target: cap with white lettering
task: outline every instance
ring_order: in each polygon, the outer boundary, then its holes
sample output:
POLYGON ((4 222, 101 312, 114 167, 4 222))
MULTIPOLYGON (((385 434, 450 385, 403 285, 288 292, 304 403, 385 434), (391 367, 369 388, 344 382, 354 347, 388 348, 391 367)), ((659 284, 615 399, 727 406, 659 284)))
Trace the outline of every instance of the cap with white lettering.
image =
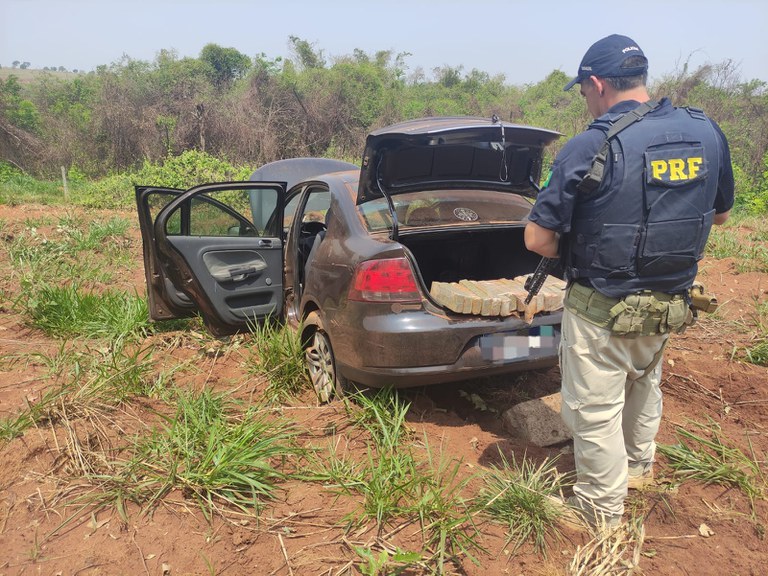
POLYGON ((577 76, 566 85, 564 91, 570 90, 575 84, 579 83, 593 75, 602 78, 630 76, 638 76, 647 72, 648 66, 647 58, 634 40, 622 35, 613 34, 595 42, 587 51, 580 64, 577 76), (643 65, 627 67, 623 65, 630 56, 642 56, 644 61, 643 65))

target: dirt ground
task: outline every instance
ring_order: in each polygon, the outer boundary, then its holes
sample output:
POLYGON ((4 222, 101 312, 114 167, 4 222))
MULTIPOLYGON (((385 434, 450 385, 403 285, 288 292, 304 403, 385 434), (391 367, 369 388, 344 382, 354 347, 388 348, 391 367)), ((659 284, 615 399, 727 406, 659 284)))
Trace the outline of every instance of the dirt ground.
MULTIPOLYGON (((129 505, 126 523, 114 508, 96 513, 79 508, 74 497, 86 491, 63 456, 68 432, 55 426, 42 425, 9 442, 0 442, 0 576, 9 575, 274 575, 288 576, 360 574, 353 546, 371 546, 374 536, 370 531, 346 532, 343 517, 354 509, 352 501, 319 489, 318 485, 293 481, 284 483, 278 500, 267 505, 259 518, 207 518, 181 494, 172 494, 149 514, 129 505)), ((738 273, 733 260, 704 260, 700 277, 721 302, 719 317, 704 318, 684 335, 674 336, 664 360, 664 416, 658 442, 676 443, 675 425, 691 428, 691 421, 719 425, 724 439, 761 462, 763 473, 768 452, 768 369, 738 360, 754 331, 754 305, 768 298, 768 277, 759 273, 738 273)), ((639 559, 640 573, 650 575, 759 575, 768 573, 768 543, 765 538, 768 503, 757 500, 755 521, 747 498, 737 489, 688 481, 673 490, 666 485, 631 496, 627 507, 645 511, 645 536, 639 559)), ((412 406, 407 421, 416 438, 422 437, 460 461, 468 474, 499 462, 499 453, 537 459, 559 455, 558 468, 567 473, 574 466, 567 445, 544 449, 528 446, 505 430, 498 413, 522 393, 547 393, 557 389, 559 373, 554 369, 502 379, 407 391, 412 406), (495 409, 484 409, 468 399, 466 392, 475 392, 495 409)), ((53 354, 62 344, 29 327, 10 305, 15 281, 0 275, 0 419, 17 413, 28 403, 34 403, 51 383, 49 367, 35 360, 34 353, 53 354)), ((564 540, 551 542, 546 559, 527 546, 513 554, 504 529, 487 522, 480 525, 485 552, 450 569, 470 576, 562 574, 587 536, 566 528, 564 540)), ((213 355, 194 338, 178 336, 172 346, 166 345, 156 358, 166 364, 194 361, 199 369, 187 373, 175 384, 197 389, 207 386, 245 397, 264 391, 261 378, 243 372, 243 355, 235 346, 213 355)), ((306 431, 307 439, 325 443, 330 422, 352 452, 364 453, 365 446, 338 402, 319 407, 309 391, 287 405, 285 413, 306 431)), ((112 413, 106 425, 116 442, 152 416, 153 400, 141 398, 112 413)), ((136 262, 112 288, 145 292, 139 234, 130 239, 136 262)), ((49 208, 0 206, 0 223, 20 222, 55 210, 49 208)), ((392 539, 404 548, 420 539, 417 525, 404 526, 392 539)), ((671 472, 660 457, 659 475, 668 478, 671 472)), ((7 252, 0 249, 0 265, 9 270, 7 252)), ((131 212, 119 215, 135 220, 131 212)))

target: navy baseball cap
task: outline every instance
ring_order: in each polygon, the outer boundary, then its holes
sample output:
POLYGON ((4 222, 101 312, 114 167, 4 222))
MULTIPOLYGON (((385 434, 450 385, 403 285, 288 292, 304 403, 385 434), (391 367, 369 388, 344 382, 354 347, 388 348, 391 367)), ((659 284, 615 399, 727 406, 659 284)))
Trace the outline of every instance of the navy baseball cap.
POLYGON ((570 90, 575 84, 579 83, 593 75, 602 78, 629 76, 638 76, 647 72, 648 66, 647 59, 643 52, 633 40, 625 36, 613 34, 595 42, 587 51, 580 64, 577 76, 565 86, 564 91, 570 90), (624 62, 631 56, 641 56, 646 60, 641 66, 623 67, 624 62))

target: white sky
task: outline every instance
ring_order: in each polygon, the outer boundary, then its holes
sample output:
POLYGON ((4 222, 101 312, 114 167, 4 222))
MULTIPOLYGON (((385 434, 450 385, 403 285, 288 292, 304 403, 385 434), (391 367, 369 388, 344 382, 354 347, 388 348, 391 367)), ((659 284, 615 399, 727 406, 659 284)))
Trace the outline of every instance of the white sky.
POLYGON ((100 64, 111 64, 126 55, 134 59, 152 61, 161 49, 175 49, 180 56, 196 56, 208 42, 234 48, 251 57, 264 52, 268 58, 291 57, 288 37, 294 35, 308 41, 330 61, 333 57, 351 54, 356 47, 371 55, 380 49, 412 53, 405 59, 409 73, 421 67, 430 79, 434 67, 462 66, 465 73, 475 68, 493 75, 503 73, 508 84, 537 83, 557 68, 574 76, 582 55, 593 41, 612 33, 628 35, 640 45, 649 59, 651 80, 678 71, 687 60, 692 70, 701 64, 734 61, 743 80, 759 79, 768 82, 768 0, 589 0, 316 0, 249 1, 239 0, 200 1, 164 0, 0 0, 0 66, 10 66, 14 60, 30 62, 32 68, 60 67, 90 71, 100 64))

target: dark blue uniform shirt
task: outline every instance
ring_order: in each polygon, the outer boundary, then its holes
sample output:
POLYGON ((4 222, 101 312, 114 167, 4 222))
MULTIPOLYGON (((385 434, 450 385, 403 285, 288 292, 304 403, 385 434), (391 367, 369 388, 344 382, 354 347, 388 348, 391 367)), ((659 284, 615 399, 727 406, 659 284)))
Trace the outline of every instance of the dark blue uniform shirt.
MULTIPOLYGON (((529 219, 542 227, 563 234, 570 231, 574 207, 578 200, 577 187, 591 166, 593 158, 598 152, 605 139, 605 131, 598 129, 588 129, 574 137, 565 144, 555 159, 547 185, 539 194, 529 219)), ((715 122, 710 120, 721 138, 721 167, 719 177, 718 193, 713 207, 718 214, 731 210, 734 202, 734 180, 729 149, 726 138, 715 122)), ((609 110, 607 114, 619 114, 628 112, 636 108, 640 103, 633 100, 619 102, 609 110)), ((666 114, 672 106, 668 98, 663 98, 659 109, 650 114, 666 114)), ((610 178, 610 171, 606 170, 606 179, 610 178)))

